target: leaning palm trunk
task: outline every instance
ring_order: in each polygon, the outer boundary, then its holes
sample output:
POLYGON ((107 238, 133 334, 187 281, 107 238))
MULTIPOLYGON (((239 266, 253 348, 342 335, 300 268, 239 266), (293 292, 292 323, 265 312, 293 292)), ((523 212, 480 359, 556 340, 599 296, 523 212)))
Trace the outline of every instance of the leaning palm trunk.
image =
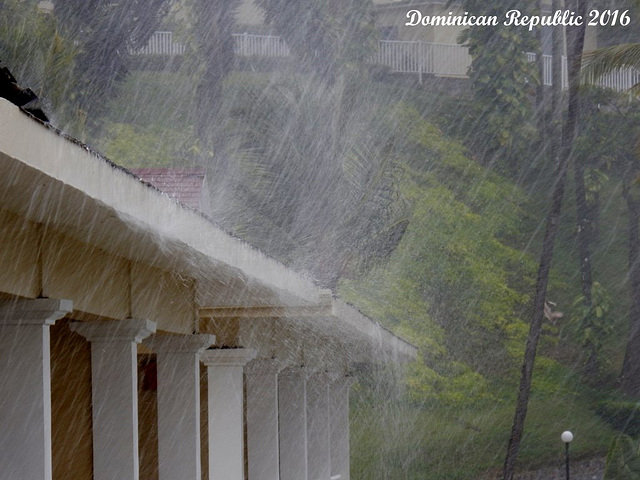
MULTIPOLYGON (((526 345, 514 420, 504 465, 503 480, 512 480, 515 472, 515 465, 526 418, 537 346, 541 333, 545 302, 556 234, 563 200, 568 168, 576 134, 579 114, 579 77, 584 39, 585 26, 581 25, 567 30, 568 38, 570 66, 569 71, 569 96, 567 117, 562 130, 562 141, 553 190, 551 206, 548 213, 536 285, 536 290, 530 327, 526 345)), ((569 3, 570 10, 580 12, 584 19, 587 8, 587 0, 575 0, 569 3)))

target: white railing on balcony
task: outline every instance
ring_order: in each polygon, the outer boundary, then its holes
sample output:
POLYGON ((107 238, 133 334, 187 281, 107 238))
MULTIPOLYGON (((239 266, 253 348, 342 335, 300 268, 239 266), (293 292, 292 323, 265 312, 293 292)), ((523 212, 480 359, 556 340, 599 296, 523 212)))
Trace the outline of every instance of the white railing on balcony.
POLYGON ((471 61, 467 48, 452 44, 438 44, 422 42, 394 41, 384 40, 380 42, 379 49, 374 59, 374 63, 390 67, 392 72, 407 73, 429 74, 454 77, 465 77, 471 61))
POLYGON ((156 31, 151 36, 146 46, 139 50, 131 52, 135 54, 148 55, 182 55, 185 51, 185 47, 182 43, 173 41, 173 33, 170 31, 156 31))
POLYGON ((288 46, 282 37, 276 36, 254 35, 246 34, 233 34, 234 40, 234 51, 237 56, 254 56, 277 57, 286 57, 291 55, 288 46))
POLYGON ((411 73, 430 72, 433 68, 433 60, 432 51, 429 44, 421 42, 381 41, 379 50, 374 58, 373 63, 390 67, 392 72, 405 73, 411 73))
MULTIPOLYGON (((543 55, 543 85, 547 86, 551 86, 553 83, 553 57, 550 55, 543 55)), ((562 59, 562 64, 561 81, 564 89, 568 89, 568 79, 567 58, 563 54, 562 59)), ((529 52, 526 54, 529 62, 535 62, 537 57, 536 53, 529 52)))
MULTIPOLYGON (((379 45, 379 49, 372 59, 373 63, 389 67, 393 73, 417 73, 422 81, 422 74, 446 77, 466 78, 471 59, 467 47, 455 44, 438 44, 422 42, 381 40, 379 45)), ((289 48, 282 37, 269 35, 254 35, 246 34, 234 34, 234 51, 237 56, 286 57, 291 55, 289 48)), ((172 32, 160 31, 154 33, 150 39, 147 46, 133 53, 147 55, 182 55, 185 51, 185 46, 179 42, 173 41, 172 32)), ((602 77, 595 82, 591 81, 599 86, 624 92, 640 82, 640 70, 624 68, 602 77)), ((548 86, 552 84, 552 56, 543 54, 543 84, 548 86)), ((562 80, 563 88, 568 88, 567 59, 563 56, 562 67, 562 80)), ((536 53, 526 53, 528 60, 532 62, 536 59, 536 53)))
MULTIPOLYGON (((622 68, 603 76, 596 80, 592 78, 588 79, 586 83, 596 85, 600 87, 612 89, 619 92, 627 90, 640 82, 640 71, 633 68, 622 68)), ((543 55, 543 84, 548 86, 552 85, 552 56, 548 55, 543 55)), ((563 89, 568 89, 568 72, 566 56, 562 56, 562 81, 563 89)), ((532 62, 536 60, 536 53, 527 53, 528 60, 532 62)))
POLYGON ((594 83, 601 87, 610 88, 617 91, 624 91, 640 83, 640 70, 633 68, 625 67, 627 68, 622 68, 614 72, 602 76, 594 83))

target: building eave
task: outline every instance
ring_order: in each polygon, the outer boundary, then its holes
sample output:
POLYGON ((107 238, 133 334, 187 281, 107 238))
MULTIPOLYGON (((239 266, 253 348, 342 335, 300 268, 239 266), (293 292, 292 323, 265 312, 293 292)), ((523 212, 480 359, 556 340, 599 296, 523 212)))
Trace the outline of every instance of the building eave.
POLYGON ((402 356, 415 357, 415 349, 378 325, 339 301, 327 305, 327 293, 305 276, 295 272, 241 240, 222 230, 201 213, 183 206, 164 194, 80 143, 46 124, 39 122, 7 101, 0 99, 0 187, 0 208, 22 219, 63 233, 74 239, 124 259, 149 265, 195 281, 196 287, 194 302, 201 307, 226 310, 229 315, 235 310, 279 313, 296 312, 297 321, 304 322, 304 312, 310 317, 332 318, 327 324, 352 333, 354 341, 379 342, 385 350, 401 352, 402 356))

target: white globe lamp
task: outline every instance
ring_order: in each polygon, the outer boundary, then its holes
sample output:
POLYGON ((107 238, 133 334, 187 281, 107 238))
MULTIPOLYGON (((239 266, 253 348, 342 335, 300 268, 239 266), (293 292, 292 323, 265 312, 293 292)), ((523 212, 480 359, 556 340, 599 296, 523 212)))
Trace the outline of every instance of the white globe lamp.
POLYGON ((563 442, 568 444, 569 443, 573 440, 573 436, 572 432, 568 431, 566 431, 562 433, 561 438, 563 442))

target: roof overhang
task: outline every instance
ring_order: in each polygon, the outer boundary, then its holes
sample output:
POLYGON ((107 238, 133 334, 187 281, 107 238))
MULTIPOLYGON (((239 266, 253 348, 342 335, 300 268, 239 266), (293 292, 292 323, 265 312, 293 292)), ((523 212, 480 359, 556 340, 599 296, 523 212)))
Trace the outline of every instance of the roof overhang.
POLYGON ((142 262, 196 280, 196 304, 218 311, 216 315, 202 311, 203 316, 243 316, 292 318, 315 326, 325 325, 357 338, 376 343, 382 348, 397 352, 403 357, 414 358, 417 350, 338 299, 327 300, 327 293, 318 287, 308 278, 293 271, 239 239, 223 231, 202 214, 181 205, 159 191, 85 146, 47 125, 35 120, 7 101, 0 99, 0 208, 27 220, 59 230, 71 237, 123 258, 142 262))
POLYGON ((195 278, 202 286, 202 303, 207 305, 248 306, 312 305, 319 303, 320 291, 308 278, 296 273, 237 238, 223 231, 201 214, 183 206, 122 168, 113 164, 88 148, 35 120, 4 99, 0 99, 0 172, 0 205, 18 216, 59 229, 75 238, 125 258, 133 258, 151 265, 195 278))

